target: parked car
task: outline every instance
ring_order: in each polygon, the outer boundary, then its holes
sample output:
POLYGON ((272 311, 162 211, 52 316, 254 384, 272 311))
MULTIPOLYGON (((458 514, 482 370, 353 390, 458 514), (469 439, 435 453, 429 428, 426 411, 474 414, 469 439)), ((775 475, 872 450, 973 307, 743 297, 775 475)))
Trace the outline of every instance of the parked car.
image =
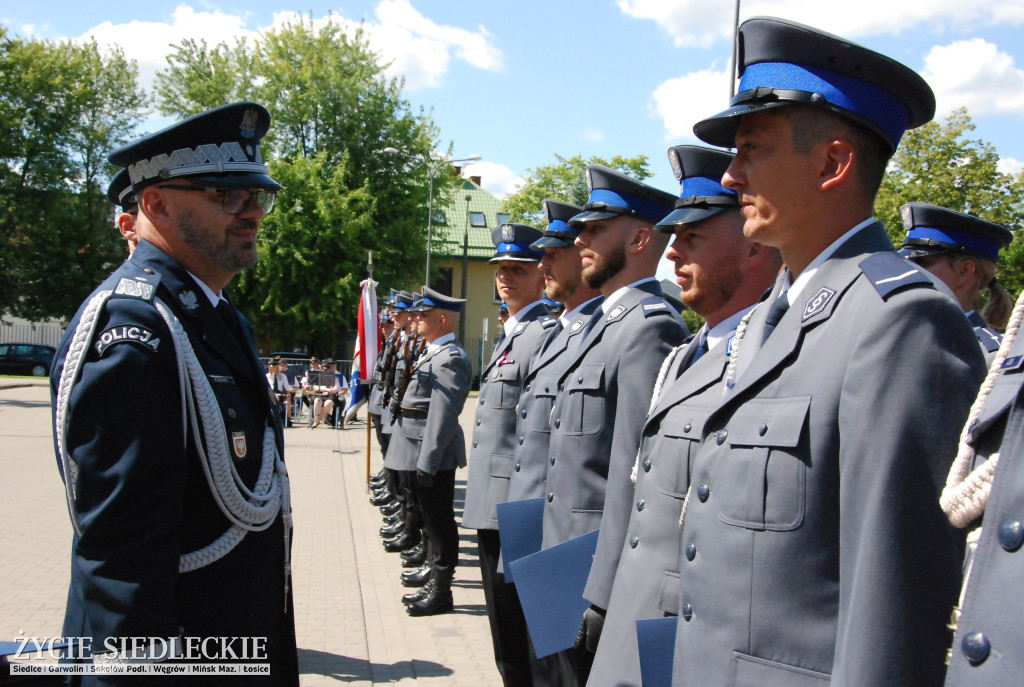
POLYGON ((0 374, 27 375, 42 377, 48 375, 56 352, 55 348, 43 345, 15 343, 0 344, 0 374))

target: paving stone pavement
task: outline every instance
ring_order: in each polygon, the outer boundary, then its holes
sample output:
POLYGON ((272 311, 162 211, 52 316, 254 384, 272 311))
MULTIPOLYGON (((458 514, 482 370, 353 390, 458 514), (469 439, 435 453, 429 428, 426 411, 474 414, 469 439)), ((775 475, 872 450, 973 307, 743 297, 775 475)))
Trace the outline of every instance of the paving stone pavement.
MULTIPOLYGON (((401 587, 399 557, 385 552, 377 531, 382 522, 378 510, 369 504, 366 486, 366 424, 358 423, 345 430, 298 427, 286 429, 286 458, 291 482, 295 524, 293 549, 294 595, 302 686, 309 687, 347 683, 358 685, 392 684, 478 687, 501 684, 494 662, 473 533, 460 529, 460 560, 453 589, 456 612, 433 617, 410 618, 399 598, 410 589, 401 587)), ((22 632, 29 636, 54 636, 60 633, 68 584, 71 529, 51 437, 48 387, 42 382, 22 384, 0 379, 0 590, 0 641, 12 641, 22 632)), ((465 468, 456 475, 456 515, 460 519, 466 474, 465 468)), ((475 406, 471 399, 460 420, 469 437, 475 406)), ((376 472, 382 460, 374 438, 371 447, 371 471, 376 472)), ((135 412, 128 404, 121 412, 135 412)))

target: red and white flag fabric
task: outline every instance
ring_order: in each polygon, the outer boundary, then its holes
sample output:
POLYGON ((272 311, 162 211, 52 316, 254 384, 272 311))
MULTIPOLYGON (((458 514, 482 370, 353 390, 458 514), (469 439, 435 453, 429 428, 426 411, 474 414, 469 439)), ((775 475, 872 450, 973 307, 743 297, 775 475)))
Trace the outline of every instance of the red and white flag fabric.
POLYGON ((376 364, 379 347, 378 342, 379 325, 375 287, 377 283, 370 279, 361 281, 362 290, 358 315, 358 334, 354 357, 354 365, 359 369, 361 380, 368 381, 376 364))

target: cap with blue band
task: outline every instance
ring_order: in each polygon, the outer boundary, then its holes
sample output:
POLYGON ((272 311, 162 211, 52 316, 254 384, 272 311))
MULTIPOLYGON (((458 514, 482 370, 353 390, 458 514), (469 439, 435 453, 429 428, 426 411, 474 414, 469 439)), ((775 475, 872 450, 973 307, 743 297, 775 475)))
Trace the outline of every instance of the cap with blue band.
POLYGON ((527 262, 539 262, 542 254, 530 246, 543 236, 542 231, 527 225, 506 223, 495 228, 492 232, 491 238, 496 247, 495 255, 488 262, 492 264, 504 261, 527 262))
POLYGON ((597 221, 623 216, 634 217, 652 224, 657 223, 672 210, 675 196, 645 184, 615 170, 601 165, 592 165, 587 168, 588 187, 590 191, 589 199, 582 212, 569 220, 569 226, 582 230, 582 224, 589 221, 597 221))
POLYGON ((422 296, 411 310, 415 312, 423 312, 437 308, 447 310, 454 312, 461 312, 467 300, 445 295, 426 286, 422 286, 422 296))
POLYGON ((548 223, 542 237, 531 244, 532 249, 541 251, 551 248, 558 248, 572 245, 579 234, 579 230, 571 227, 568 221, 581 212, 580 207, 552 199, 545 199, 542 204, 548 223))
POLYGON ((907 233, 899 253, 911 259, 952 252, 972 254, 986 258, 994 262, 998 261, 999 251, 1012 241, 1013 235, 1009 230, 997 224, 943 207, 919 202, 912 202, 901 207, 901 213, 907 233))
POLYGON ((721 180, 732 161, 733 155, 725 151, 690 145, 681 145, 669 149, 668 154, 675 176, 680 182, 680 198, 674 202, 675 209, 661 220, 655 227, 660 231, 671 234, 677 226, 699 222, 721 213, 727 209, 739 207, 737 193, 723 186, 721 180))

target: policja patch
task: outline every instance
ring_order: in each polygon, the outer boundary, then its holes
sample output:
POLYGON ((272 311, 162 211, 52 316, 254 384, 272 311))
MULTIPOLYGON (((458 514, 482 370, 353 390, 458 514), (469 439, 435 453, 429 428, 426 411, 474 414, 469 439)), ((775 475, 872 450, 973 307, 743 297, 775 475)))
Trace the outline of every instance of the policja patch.
POLYGON ((142 346, 154 352, 158 350, 160 339, 151 331, 143 327, 135 325, 120 325, 109 328, 101 333, 94 344, 98 355, 102 356, 109 347, 121 343, 134 343, 142 346))

